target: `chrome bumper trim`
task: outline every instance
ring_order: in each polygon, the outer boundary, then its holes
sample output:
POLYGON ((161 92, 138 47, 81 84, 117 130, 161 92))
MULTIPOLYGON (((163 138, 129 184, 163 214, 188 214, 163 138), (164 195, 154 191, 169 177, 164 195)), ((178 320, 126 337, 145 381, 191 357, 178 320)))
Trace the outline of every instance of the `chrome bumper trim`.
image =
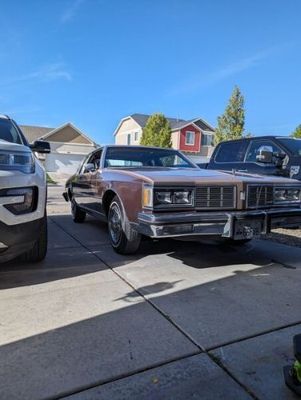
POLYGON ((261 234, 268 234, 272 228, 301 225, 301 208, 282 210, 276 209, 267 210, 216 212, 185 212, 175 214, 171 213, 158 214, 144 213, 138 213, 138 223, 137 228, 140 233, 153 238, 168 237, 195 236, 202 236, 216 235, 228 238, 234 237, 234 229, 235 221, 242 222, 251 223, 258 220, 261 224, 261 234))

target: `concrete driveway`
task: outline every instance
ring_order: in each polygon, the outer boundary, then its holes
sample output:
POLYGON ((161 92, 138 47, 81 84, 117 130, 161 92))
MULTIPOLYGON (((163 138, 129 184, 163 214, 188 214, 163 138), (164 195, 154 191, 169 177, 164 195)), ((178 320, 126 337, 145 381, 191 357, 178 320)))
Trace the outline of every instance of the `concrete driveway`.
POLYGON ((282 367, 292 361, 292 336, 301 332, 301 249, 265 241, 257 241, 242 247, 206 242, 197 243, 167 240, 160 242, 145 241, 139 254, 126 257, 115 254, 109 244, 105 225, 90 218, 83 224, 74 224, 69 214, 69 206, 61 197, 62 187, 51 186, 49 190, 49 251, 46 261, 36 265, 14 262, 0 266, 0 398, 26 400, 67 398, 72 400, 159 399, 263 399, 280 400, 297 398, 283 384, 282 367))

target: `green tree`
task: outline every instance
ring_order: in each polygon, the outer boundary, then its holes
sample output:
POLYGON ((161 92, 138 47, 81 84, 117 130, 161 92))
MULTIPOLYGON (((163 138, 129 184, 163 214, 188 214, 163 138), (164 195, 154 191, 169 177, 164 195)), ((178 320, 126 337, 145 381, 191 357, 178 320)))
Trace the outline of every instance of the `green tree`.
POLYGON ((291 135, 291 137, 300 138, 301 138, 301 123, 300 126, 299 124, 291 135))
POLYGON ((244 133, 245 115, 244 102, 244 98, 239 88, 235 86, 226 108, 224 114, 218 117, 218 125, 216 129, 215 136, 215 144, 225 140, 237 139, 243 137, 244 133))
POLYGON ((171 128, 169 123, 165 116, 161 113, 156 113, 151 115, 148 120, 143 130, 141 141, 141 145, 162 147, 169 148, 172 146, 171 139, 171 128))

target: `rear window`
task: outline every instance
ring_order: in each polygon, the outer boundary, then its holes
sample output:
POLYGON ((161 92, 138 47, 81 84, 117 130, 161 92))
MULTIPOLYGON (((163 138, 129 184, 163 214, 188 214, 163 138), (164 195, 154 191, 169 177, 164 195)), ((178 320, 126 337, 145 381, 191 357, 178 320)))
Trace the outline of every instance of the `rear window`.
POLYGON ((22 140, 20 134, 17 129, 14 125, 11 120, 7 119, 0 118, 0 140, 3 140, 12 143, 22 144, 22 140))
POLYGON ((231 162, 243 162, 246 150, 248 143, 245 141, 239 141, 235 142, 226 142, 220 145, 220 147, 216 156, 215 159, 216 162, 224 162, 222 163, 231 162))

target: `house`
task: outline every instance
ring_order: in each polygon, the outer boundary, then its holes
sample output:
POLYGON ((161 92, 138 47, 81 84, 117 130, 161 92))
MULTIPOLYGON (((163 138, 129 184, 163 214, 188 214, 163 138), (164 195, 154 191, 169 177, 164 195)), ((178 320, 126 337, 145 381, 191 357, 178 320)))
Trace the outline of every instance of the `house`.
MULTIPOLYGON (((186 120, 175 118, 168 118, 172 132, 172 147, 180 150, 196 162, 205 162, 211 155, 214 148, 213 141, 215 131, 213 127, 201 118, 195 118, 190 120, 186 120)), ((115 144, 139 145, 142 135, 143 128, 144 128, 150 115, 142 114, 133 114, 122 119, 118 125, 114 133, 115 139, 115 144)))
POLYGON ((22 131, 29 142, 32 143, 37 140, 44 140, 50 142, 51 154, 38 154, 38 157, 43 163, 47 172, 51 173, 55 180, 56 177, 62 178, 67 177, 75 173, 79 165, 84 157, 96 148, 98 147, 96 143, 70 122, 56 128, 52 128, 37 126, 19 125, 22 131))

